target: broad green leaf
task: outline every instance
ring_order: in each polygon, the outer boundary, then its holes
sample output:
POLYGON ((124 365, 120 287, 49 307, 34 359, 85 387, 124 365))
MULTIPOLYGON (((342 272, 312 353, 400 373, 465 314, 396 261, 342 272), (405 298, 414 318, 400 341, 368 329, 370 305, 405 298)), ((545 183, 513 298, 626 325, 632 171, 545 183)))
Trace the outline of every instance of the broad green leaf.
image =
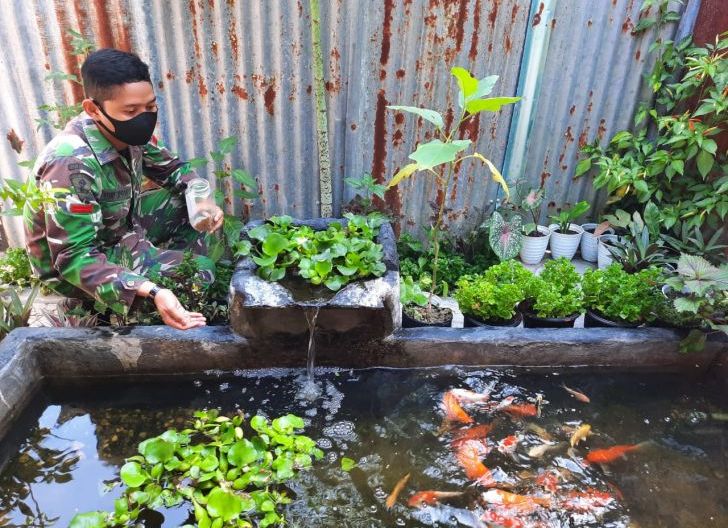
POLYGON ((703 178, 707 177, 711 170, 714 164, 715 159, 710 153, 704 150, 700 150, 696 158, 697 166, 700 173, 703 178))
POLYGON ((342 457, 340 462, 341 466, 341 469, 346 472, 348 472, 358 465, 356 461, 350 458, 344 457, 342 457))
POLYGON ((140 487, 148 478, 146 474, 139 463, 135 462, 127 462, 121 467, 120 474, 121 479, 128 487, 140 487))
POLYGON ((454 161, 458 153, 463 151, 471 144, 471 140, 456 140, 445 144, 441 140, 437 139, 430 142, 419 145, 416 151, 408 157, 417 163, 420 170, 430 169, 436 166, 454 161))
POLYGON ((675 309, 679 312, 687 312, 697 314, 698 310, 700 306, 700 302, 689 298, 683 297, 679 297, 674 300, 674 305, 675 309))
POLYGON ((257 182, 250 175, 247 171, 240 169, 234 169, 232 172, 232 176, 235 181, 239 183, 247 186, 253 188, 257 188, 257 182))
POLYGON ((171 459, 174 454, 175 445, 161 438, 152 438, 139 443, 139 453, 142 454, 149 463, 154 464, 161 462, 163 463, 171 459))
POLYGON ((288 414, 275 419, 274 419, 272 423, 273 427, 278 431, 286 433, 290 432, 294 429, 299 429, 303 428, 305 424, 302 418, 299 417, 292 414, 288 414))
POLYGON ((420 116, 440 129, 444 129, 444 121, 442 115, 436 111, 428 109, 410 106, 404 106, 393 105, 386 107, 392 110, 412 113, 420 116))
POLYGON ((239 467, 245 466, 250 464, 259 458, 259 454, 254 445, 246 438, 235 443, 228 452, 227 457, 230 464, 239 467))
POLYGON ((494 98, 478 99, 472 100, 466 103, 465 107, 468 113, 475 114, 484 111, 496 112, 500 110, 503 105, 512 104, 521 100, 521 97, 496 97, 494 98))
POLYGON ((331 272, 333 267, 332 262, 328 260, 320 261, 315 263, 315 269, 318 274, 323 276, 327 275, 331 272))
POLYGON ((580 177, 591 169, 592 165, 592 161, 591 157, 587 157, 587 158, 580 160, 576 167, 574 177, 580 177))
POLYGON ((341 276, 337 275, 334 275, 329 277, 324 281, 324 285, 329 289, 333 291, 338 291, 345 284, 345 280, 341 276))
POLYGON ((196 157, 198 158, 194 158, 187 160, 187 164, 189 168, 193 169, 201 167, 205 165, 210 162, 205 158, 203 157, 196 157))
POLYGON ((270 232, 270 226, 263 224, 249 230, 247 234, 249 238, 263 242, 266 238, 270 232))
POLYGON ((88 512, 75 515, 72 519, 69 525, 69 528, 105 528, 110 526, 107 521, 108 513, 98 512, 88 512))
POLYGON ((387 185, 387 189, 395 186, 402 180, 409 177, 420 169, 419 163, 412 163, 407 165, 406 165, 397 172, 387 185))
POLYGON ((478 87, 478 80, 471 75, 469 71, 461 67, 453 67, 451 70, 451 74, 456 77, 461 91, 465 99, 475 93, 478 87))
POLYGON ((268 421, 265 417, 258 415, 251 417, 250 424, 251 428, 259 432, 264 431, 268 426, 268 421))
POLYGON ((231 153, 238 141, 238 138, 235 136, 229 136, 229 137, 222 139, 219 144, 219 153, 226 154, 231 153))
POLYGON ((237 518, 243 510, 243 504, 240 498, 236 495, 225 491, 216 486, 210 493, 207 498, 207 512, 214 518, 220 518, 225 522, 237 518))
POLYGON ((288 239, 282 235, 278 233, 270 233, 263 242, 262 247, 262 251, 267 255, 272 256, 276 256, 282 251, 288 247, 288 239))

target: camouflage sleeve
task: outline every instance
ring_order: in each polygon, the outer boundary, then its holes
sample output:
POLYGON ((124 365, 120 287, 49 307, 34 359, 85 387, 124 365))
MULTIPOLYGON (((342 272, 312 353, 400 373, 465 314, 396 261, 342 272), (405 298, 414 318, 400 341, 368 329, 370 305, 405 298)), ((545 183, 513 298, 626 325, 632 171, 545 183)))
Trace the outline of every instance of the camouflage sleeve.
POLYGON ((168 189, 182 192, 186 187, 187 182, 192 179, 197 177, 197 175, 187 162, 182 161, 159 141, 154 136, 151 141, 143 146, 143 174, 157 184, 168 189))
POLYGON ((135 298, 137 290, 147 279, 141 275, 108 261, 107 256, 99 250, 98 232, 103 228, 101 209, 97 199, 99 188, 91 170, 77 157, 62 157, 45 164, 39 172, 40 179, 50 182, 52 187, 69 189, 69 193, 60 195, 57 207, 45 210, 46 236, 50 253, 51 263, 62 279, 119 313, 127 313, 135 298))

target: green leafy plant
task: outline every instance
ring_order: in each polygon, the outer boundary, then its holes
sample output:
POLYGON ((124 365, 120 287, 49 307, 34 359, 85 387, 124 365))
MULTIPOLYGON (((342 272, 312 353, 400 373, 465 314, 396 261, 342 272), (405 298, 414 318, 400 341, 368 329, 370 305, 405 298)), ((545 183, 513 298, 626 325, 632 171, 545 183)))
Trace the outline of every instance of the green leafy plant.
POLYGON ((267 222, 249 230, 246 235, 254 242, 248 249, 252 259, 258 266, 258 276, 270 281, 278 281, 284 278, 289 268, 313 285, 324 285, 335 292, 352 281, 373 276, 382 276, 386 270, 383 260, 383 247, 374 241, 384 220, 380 215, 364 217, 347 213, 346 224, 334 222, 325 230, 315 231, 309 227, 294 225, 291 217, 285 216, 272 217, 267 222))
POLYGON ((465 68, 455 67, 450 70, 458 82, 459 90, 458 101, 459 111, 449 110, 458 117, 448 129, 442 114, 434 110, 408 106, 388 106, 392 110, 412 113, 435 126, 434 139, 418 145, 417 149, 408 156, 413 162, 400 169, 387 184, 388 188, 396 186, 403 180, 421 171, 434 176, 437 189, 443 198, 437 205, 434 221, 432 226, 433 268, 428 309, 430 309, 435 288, 438 283, 438 274, 440 243, 440 233, 442 229, 445 209, 445 198, 456 166, 469 158, 479 160, 489 168, 493 180, 502 186, 507 198, 509 191, 505 181, 493 163, 478 152, 467 155, 462 154, 471 146, 471 139, 455 139, 457 132, 464 123, 484 111, 497 112, 505 105, 519 101, 521 97, 485 97, 492 92, 499 76, 489 76, 479 80, 475 78, 465 68))
POLYGON ((489 239, 491 247, 501 261, 505 261, 515 258, 518 254, 521 248, 523 235, 521 227, 522 221, 521 217, 517 215, 512 215, 506 220, 498 211, 494 211, 491 217, 489 233, 489 239))
POLYGON ((654 265, 663 264, 668 260, 659 231, 659 220, 656 214, 656 206, 649 201, 645 209, 644 219, 637 211, 630 215, 623 210, 619 210, 613 215, 606 215, 606 220, 613 226, 626 230, 625 234, 621 236, 619 240, 614 242, 607 246, 615 261, 621 265, 627 273, 634 273, 648 268, 654 265))
POLYGON ((16 289, 12 287, 0 292, 0 339, 2 339, 9 333, 16 328, 28 326, 28 322, 31 314, 32 308, 40 287, 36 283, 24 303, 16 289))
POLYGON ((5 179, 0 190, 0 199, 10 201, 14 207, 3 211, 2 215, 15 216, 23 215, 24 208, 27 206, 30 211, 37 211, 41 208, 45 208, 51 210, 57 206, 58 202, 64 200, 57 195, 68 193, 68 189, 62 188, 52 188, 50 182, 42 182, 39 186, 34 177, 29 177, 25 183, 10 179, 5 179))
POLYGON ((549 216, 554 223, 558 224, 557 228, 560 233, 567 234, 570 229, 570 225, 576 221, 581 216, 589 210, 590 207, 587 201, 582 201, 575 204, 570 208, 561 210, 558 214, 549 216))
POLYGON ((527 307, 539 317, 546 318, 561 318, 568 317, 583 311, 584 302, 580 276, 571 262, 562 257, 562 258, 547 261, 541 274, 532 278, 525 288, 527 307))
POLYGON ((516 261, 509 260, 493 266, 481 275, 463 277, 458 281, 455 296, 462 311, 483 321, 506 321, 512 319, 515 314, 516 307, 525 297, 525 287, 532 278, 532 273, 516 261))
POLYGON ((527 236, 535 232, 539 223, 539 219, 540 211, 544 196, 544 190, 541 188, 532 189, 527 190, 523 195, 520 201, 520 208, 523 213, 528 216, 530 221, 524 224, 522 228, 523 234, 527 236))
POLYGON ((360 178, 348 177, 344 178, 344 182, 352 188, 356 192, 356 196, 349 204, 347 208, 349 212, 366 215, 381 211, 374 203, 374 197, 384 200, 385 194, 387 186, 377 182, 370 173, 364 173, 360 178))
POLYGON ((314 459, 322 459, 323 453, 311 438, 297 433, 304 427, 304 420, 291 414, 271 420, 255 415, 246 425, 242 413, 231 417, 219 415, 216 410, 195 412, 192 427, 180 431, 172 430, 139 443, 138 454, 128 458, 120 470, 120 478, 125 488, 123 495, 116 500, 114 512, 89 512, 76 515, 71 521, 70 528, 137 527, 137 519, 144 510, 189 506, 196 526, 203 528, 283 526, 286 522, 281 507, 291 501, 286 492, 285 484, 296 477, 298 473, 311 467, 314 459))
POLYGON ((4 255, 0 256, 0 288, 3 285, 10 285, 25 288, 35 282, 30 265, 27 252, 24 248, 8 248, 4 255))
POLYGON ((94 327, 98 325, 99 319, 99 314, 85 309, 81 306, 77 306, 69 309, 66 308, 63 303, 58 303, 55 312, 45 311, 44 315, 53 327, 94 327))
POLYGON ((619 263, 613 263, 604 269, 596 270, 586 270, 582 279, 582 285, 585 306, 612 321, 631 323, 641 323, 650 321, 654 319, 654 312, 662 294, 659 289, 662 279, 661 272, 658 268, 652 267, 633 273, 626 272, 619 263))
POLYGON ((427 295, 421 291, 419 284, 415 283, 411 276, 402 277, 400 284, 400 302, 406 306, 410 305, 425 306, 427 303, 427 295))

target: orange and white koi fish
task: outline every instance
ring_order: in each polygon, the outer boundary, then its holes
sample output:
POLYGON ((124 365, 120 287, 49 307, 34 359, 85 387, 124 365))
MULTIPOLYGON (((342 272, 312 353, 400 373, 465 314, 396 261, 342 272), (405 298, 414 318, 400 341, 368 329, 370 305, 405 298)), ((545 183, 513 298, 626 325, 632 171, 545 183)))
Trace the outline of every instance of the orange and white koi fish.
POLYGON ((484 486, 492 486, 495 482, 491 472, 482 462, 480 457, 482 445, 479 441, 470 440, 463 443, 456 451, 456 457, 458 462, 465 472, 467 478, 471 480, 475 481, 484 486))
POLYGON ((450 391, 444 394, 441 406, 445 414, 445 421, 448 423, 459 423, 470 424, 474 422, 473 418, 462 408, 454 394, 450 391))
POLYGON ((416 493, 409 499, 408 504, 411 507, 417 507, 419 508, 427 505, 431 506, 437 503, 442 499, 447 499, 462 496, 465 492, 439 491, 428 490, 426 491, 421 491, 416 493))
POLYGON ((536 477, 535 482, 537 485, 548 491, 552 493, 556 493, 557 489, 560 479, 560 474, 553 470, 546 470, 541 473, 536 477))
POLYGON ((643 443, 631 445, 617 445, 607 448, 590 451, 586 456, 585 461, 592 464, 609 464, 631 452, 638 450, 645 445, 645 441, 643 443))
POLYGON ((561 384, 562 388, 565 390, 573 397, 577 400, 583 403, 590 403, 590 398, 583 393, 568 387, 564 384, 561 384))
POLYGON ((589 488, 584 491, 571 491, 565 497, 558 502, 560 508, 581 513, 591 512, 597 509, 611 506, 616 502, 614 497, 610 494, 593 488, 589 488))
POLYGON ((545 496, 521 495, 498 489, 491 489, 481 494, 481 499, 488 504, 509 505, 507 506, 516 505, 518 506, 523 505, 527 506, 533 504, 539 505, 547 508, 551 506, 551 496, 545 496))
POLYGON ((474 404, 486 402, 490 399, 490 393, 478 393, 470 390, 464 389, 457 389, 457 388, 449 391, 454 395, 461 404, 474 404))
POLYGON ((495 526, 505 528, 527 528, 527 524, 518 515, 514 515, 512 512, 493 509, 488 509, 482 514, 481 519, 484 522, 489 526, 495 526))
POLYGON ((407 483, 410 477, 410 473, 407 473, 398 481, 390 494, 387 498, 385 503, 386 509, 391 509, 396 502, 399 495, 407 483))
POLYGON ((467 428, 461 429, 455 432, 451 445, 454 449, 469 440, 484 440, 493 428, 493 423, 489 424, 480 424, 467 428))
POLYGON ((570 443, 571 447, 578 445, 581 441, 585 440, 591 433, 591 425, 587 424, 583 424, 578 428, 576 430, 572 435, 570 439, 570 443))
POLYGON ((513 454, 517 447, 519 441, 518 437, 514 435, 511 435, 503 439, 498 442, 498 451, 504 454, 513 454))

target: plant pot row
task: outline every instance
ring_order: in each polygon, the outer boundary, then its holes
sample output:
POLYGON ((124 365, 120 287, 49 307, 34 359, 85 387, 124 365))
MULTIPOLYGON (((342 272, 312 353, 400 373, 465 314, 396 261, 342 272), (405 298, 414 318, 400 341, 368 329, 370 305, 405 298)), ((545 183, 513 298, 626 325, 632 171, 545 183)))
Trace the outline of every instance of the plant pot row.
POLYGON ((528 235, 524 236, 520 253, 520 259, 524 264, 533 265, 540 263, 544 256, 547 248, 550 247, 553 258, 564 257, 571 260, 579 249, 583 259, 589 262, 599 262, 599 268, 606 267, 611 261, 611 254, 606 246, 617 239, 612 228, 607 229, 604 234, 595 236, 594 234, 597 224, 590 223, 582 225, 570 224, 569 232, 565 233, 559 232, 557 223, 549 226, 537 226, 537 234, 528 235))

